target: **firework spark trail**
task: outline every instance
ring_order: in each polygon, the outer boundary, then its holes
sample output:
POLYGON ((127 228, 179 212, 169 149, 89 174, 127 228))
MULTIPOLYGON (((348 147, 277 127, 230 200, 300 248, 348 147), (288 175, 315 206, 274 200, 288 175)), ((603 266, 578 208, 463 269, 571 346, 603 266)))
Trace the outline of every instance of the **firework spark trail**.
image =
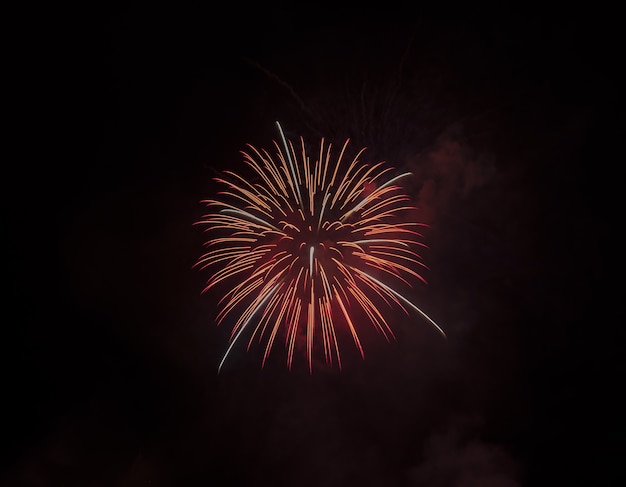
POLYGON ((339 329, 346 331, 363 358, 365 354, 355 314, 361 310, 374 328, 388 340, 396 337, 380 309, 380 304, 398 307, 408 314, 405 304, 421 316, 445 337, 445 332, 428 315, 392 286, 394 281, 410 287, 410 277, 427 282, 415 268, 427 268, 414 248, 425 246, 420 240, 419 228, 427 225, 402 218, 406 213, 416 210, 397 182, 411 173, 391 176, 393 169, 381 162, 373 165, 361 163, 359 159, 365 149, 361 149, 344 169, 344 156, 350 139, 346 140, 332 170, 331 147, 322 137, 317 159, 312 163, 301 136, 299 154, 291 140, 286 139, 281 127, 277 121, 283 147, 274 141, 276 156, 248 145, 249 151, 241 151, 246 164, 258 179, 253 182, 231 171, 224 171, 224 177, 214 179, 228 188, 219 194, 223 199, 202 200, 210 210, 196 224, 205 226, 211 236, 205 244, 207 250, 194 265, 203 269, 218 265, 203 291, 207 291, 226 280, 237 283, 221 297, 218 324, 231 314, 238 316, 231 330, 229 345, 219 365, 219 371, 236 344, 249 328, 248 350, 254 342, 265 343, 262 365, 264 365, 281 331, 284 335, 288 369, 292 368, 297 342, 303 336, 309 370, 312 374, 315 350, 319 342, 327 364, 341 366, 339 329))

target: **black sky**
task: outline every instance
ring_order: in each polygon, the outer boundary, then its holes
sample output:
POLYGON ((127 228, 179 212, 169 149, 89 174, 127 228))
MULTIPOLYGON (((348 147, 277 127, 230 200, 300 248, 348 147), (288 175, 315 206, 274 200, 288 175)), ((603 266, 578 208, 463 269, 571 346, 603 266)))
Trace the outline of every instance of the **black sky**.
POLYGON ((132 3, 51 10, 23 17, 9 55, 9 139, 17 148, 5 156, 5 260, 8 268, 3 343, 4 448, 0 478, 3 485, 52 486, 164 486, 239 485, 491 487, 616 484, 623 475, 624 429, 617 398, 624 385, 618 245, 623 122, 618 21, 612 11, 455 10, 327 9, 320 6, 195 8, 132 3), (214 323, 216 298, 199 294, 207 277, 191 267, 202 251, 203 234, 193 224, 204 212, 200 200, 211 195, 216 171, 237 168, 245 143, 269 148, 279 120, 290 137, 350 139, 376 161, 383 159, 414 173, 409 188, 431 228, 426 235, 429 286, 416 289, 416 299, 448 332, 446 341, 418 320, 397 319, 398 342, 373 347, 366 361, 350 360, 344 370, 289 371, 278 361, 261 370, 258 351, 239 355, 218 377, 216 370, 227 339, 214 323))

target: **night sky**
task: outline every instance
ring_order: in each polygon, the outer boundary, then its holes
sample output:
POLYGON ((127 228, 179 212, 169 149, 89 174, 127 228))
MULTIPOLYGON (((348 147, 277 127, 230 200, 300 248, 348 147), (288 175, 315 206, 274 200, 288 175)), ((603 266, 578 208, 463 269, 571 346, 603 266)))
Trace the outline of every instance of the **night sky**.
POLYGON ((618 269, 623 127, 620 32, 615 11, 456 10, 452 5, 433 11, 390 9, 329 10, 321 6, 191 8, 129 2, 43 11, 24 19, 9 54, 9 142, 17 146, 4 160, 5 317, 3 321, 3 451, 0 484, 10 486, 219 486, 500 487, 574 485, 613 486, 624 477, 624 426, 618 397, 624 386, 622 276, 618 269), (414 175, 405 183, 429 228, 425 233, 428 286, 415 286, 415 301, 447 331, 447 341, 418 318, 391 312, 396 342, 373 341, 364 361, 347 349, 343 371, 322 366, 311 374, 302 361, 289 372, 280 353, 261 369, 261 349, 235 352, 218 376, 217 367, 227 345, 227 330, 215 326, 218 296, 200 294, 209 275, 191 267, 203 251, 204 233, 194 224, 205 211, 199 200, 213 196, 218 171, 241 168, 244 145, 271 148, 278 120, 292 139, 350 141, 371 162, 385 161, 414 175))

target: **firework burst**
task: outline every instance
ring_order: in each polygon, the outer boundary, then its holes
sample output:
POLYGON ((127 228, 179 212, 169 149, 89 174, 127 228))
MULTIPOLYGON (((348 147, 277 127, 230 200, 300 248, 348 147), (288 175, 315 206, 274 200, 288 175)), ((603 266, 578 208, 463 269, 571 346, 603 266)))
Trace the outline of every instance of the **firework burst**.
POLYGON ((443 330, 419 308, 397 290, 398 286, 410 286, 413 280, 425 281, 418 269, 426 268, 417 250, 422 246, 420 228, 426 226, 409 218, 416 209, 397 182, 411 173, 393 174, 394 169, 381 162, 371 165, 359 160, 365 149, 361 149, 351 161, 345 155, 349 139, 342 145, 337 159, 331 158, 332 145, 322 140, 313 160, 307 151, 303 137, 298 145, 285 138, 281 126, 277 123, 282 145, 274 141, 275 155, 248 145, 248 150, 242 152, 244 161, 255 176, 251 180, 232 171, 224 171, 224 177, 214 179, 225 187, 217 199, 202 200, 209 210, 196 224, 205 226, 210 238, 205 244, 207 250, 196 262, 195 267, 215 269, 202 292, 206 292, 218 285, 230 285, 221 300, 217 319, 218 325, 229 315, 235 316, 228 347, 219 365, 220 370, 236 343, 246 338, 248 350, 255 342, 263 345, 263 366, 277 341, 284 342, 288 369, 292 368, 295 351, 304 348, 309 368, 312 373, 315 354, 319 352, 327 364, 336 364, 341 369, 340 337, 345 335, 365 358, 361 335, 364 321, 388 340, 396 338, 382 310, 396 306, 408 314, 413 310, 445 336, 443 330))

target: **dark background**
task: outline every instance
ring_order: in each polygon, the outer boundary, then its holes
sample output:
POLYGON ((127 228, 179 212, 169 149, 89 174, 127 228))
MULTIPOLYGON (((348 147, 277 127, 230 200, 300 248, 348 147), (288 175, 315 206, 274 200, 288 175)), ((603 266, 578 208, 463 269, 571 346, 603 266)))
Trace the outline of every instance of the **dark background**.
POLYGON ((616 485, 623 477, 624 431, 618 397, 624 386, 621 274, 618 270, 623 126, 619 16, 609 10, 458 10, 451 5, 436 12, 420 9, 329 9, 319 5, 190 7, 132 3, 55 7, 8 18, 14 29, 5 64, 9 149, 4 162, 5 318, 3 322, 3 426, 2 485, 91 486, 302 485, 307 486, 482 486, 616 485), (219 375, 216 368, 226 347, 226 334, 215 326, 216 297, 200 295, 208 276, 191 267, 202 252, 203 233, 193 224, 204 213, 200 200, 212 195, 217 170, 238 168, 245 143, 270 148, 279 120, 291 138, 350 140, 375 161, 383 159, 415 174, 408 186, 431 229, 425 234, 428 287, 416 287, 416 301, 448 332, 445 341, 418 319, 395 318, 398 341, 366 349, 366 360, 348 359, 342 372, 322 368, 311 375, 300 363, 289 373, 281 359, 261 370, 259 350, 234 355, 219 375))

